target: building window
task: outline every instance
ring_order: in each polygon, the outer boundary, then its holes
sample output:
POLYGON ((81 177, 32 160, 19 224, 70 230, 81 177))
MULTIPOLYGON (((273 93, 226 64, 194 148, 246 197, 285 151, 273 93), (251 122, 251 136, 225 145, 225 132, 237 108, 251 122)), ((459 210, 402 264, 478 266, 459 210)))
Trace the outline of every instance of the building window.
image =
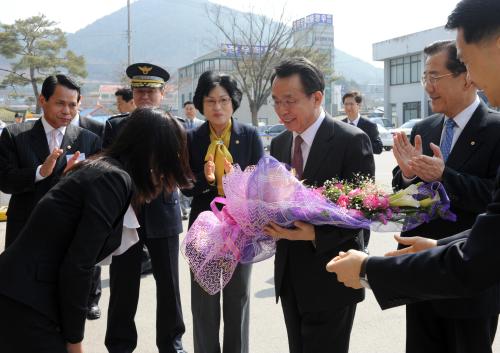
POLYGON ((192 101, 192 92, 189 92, 189 101, 192 101))
POLYGON ((390 85, 396 85, 407 84, 420 82, 420 62, 420 55, 412 55, 398 58, 390 60, 390 85))
POLYGON ((181 96, 181 104, 183 105, 185 101, 185 96, 183 93, 181 96))
POLYGON ((406 102, 408 103, 403 103, 403 123, 408 121, 412 119, 420 119, 421 117, 421 103, 419 102, 406 102))

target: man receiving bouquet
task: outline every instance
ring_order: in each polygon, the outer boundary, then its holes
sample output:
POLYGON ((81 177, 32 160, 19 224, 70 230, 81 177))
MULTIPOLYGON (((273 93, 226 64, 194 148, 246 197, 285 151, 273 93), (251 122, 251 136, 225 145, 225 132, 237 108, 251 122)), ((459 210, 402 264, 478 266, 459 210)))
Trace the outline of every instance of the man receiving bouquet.
MULTIPOLYGON (((302 222, 295 222, 295 229, 286 229, 271 222, 265 229, 266 233, 278 239, 275 260, 275 283, 276 299, 281 299, 291 353, 324 351, 325 347, 334 352, 348 352, 350 335, 357 303, 364 299, 364 291, 348 289, 338 282, 336 278, 325 272, 325 264, 342 249, 363 249, 361 229, 348 229, 328 225, 316 226, 302 222)), ((327 180, 334 178, 350 180, 357 174, 372 176, 375 170, 371 144, 367 135, 357 128, 335 120, 325 113, 321 106, 325 86, 323 74, 314 64, 304 58, 293 58, 284 61, 277 66, 272 80, 272 96, 276 113, 288 130, 274 139, 271 144, 270 154, 280 161, 292 165, 298 176, 306 185, 321 186, 327 180)))

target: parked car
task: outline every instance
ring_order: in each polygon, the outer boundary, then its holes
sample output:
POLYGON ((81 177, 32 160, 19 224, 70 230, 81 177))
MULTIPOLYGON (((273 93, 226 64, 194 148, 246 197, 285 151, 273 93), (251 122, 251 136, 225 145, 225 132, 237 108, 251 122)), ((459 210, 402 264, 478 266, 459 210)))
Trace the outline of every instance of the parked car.
POLYGON ((409 139, 410 138, 411 132, 412 129, 417 122, 421 121, 421 119, 412 119, 403 124, 398 128, 391 129, 390 131, 393 135, 397 132, 405 132, 405 133, 409 139))
POLYGON ((261 135, 262 142, 265 150, 269 150, 270 143, 273 137, 277 136, 278 135, 285 130, 286 130, 285 126, 282 124, 279 124, 271 126, 261 135))
POLYGON ((371 116, 367 117, 373 122, 377 124, 379 124, 386 128, 392 128, 393 126, 392 122, 388 119, 383 117, 369 117, 371 116))
POLYGON ((379 124, 377 124, 377 128, 379 133, 379 135, 382 141, 384 150, 389 151, 392 149, 393 145, 393 136, 389 130, 388 130, 383 126, 379 124))

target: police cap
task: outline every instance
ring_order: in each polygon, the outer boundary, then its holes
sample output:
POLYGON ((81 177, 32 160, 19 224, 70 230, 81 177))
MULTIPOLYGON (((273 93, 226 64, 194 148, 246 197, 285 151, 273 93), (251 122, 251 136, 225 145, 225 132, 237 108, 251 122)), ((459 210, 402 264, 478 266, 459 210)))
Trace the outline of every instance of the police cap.
POLYGON ((126 70, 126 74, 131 80, 131 87, 134 88, 146 87, 155 88, 159 88, 163 87, 170 77, 169 73, 164 69, 156 65, 151 64, 147 63, 136 63, 129 66, 126 70))

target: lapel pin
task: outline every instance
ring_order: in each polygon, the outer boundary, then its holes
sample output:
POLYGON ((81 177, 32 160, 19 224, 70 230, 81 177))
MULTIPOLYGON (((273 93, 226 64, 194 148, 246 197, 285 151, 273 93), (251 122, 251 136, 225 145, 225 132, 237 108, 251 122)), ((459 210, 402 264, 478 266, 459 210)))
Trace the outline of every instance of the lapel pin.
POLYGON ((470 145, 473 146, 475 145, 475 141, 471 141, 470 145))
POLYGON ((238 144, 241 142, 238 140, 236 140, 235 143, 238 144))

